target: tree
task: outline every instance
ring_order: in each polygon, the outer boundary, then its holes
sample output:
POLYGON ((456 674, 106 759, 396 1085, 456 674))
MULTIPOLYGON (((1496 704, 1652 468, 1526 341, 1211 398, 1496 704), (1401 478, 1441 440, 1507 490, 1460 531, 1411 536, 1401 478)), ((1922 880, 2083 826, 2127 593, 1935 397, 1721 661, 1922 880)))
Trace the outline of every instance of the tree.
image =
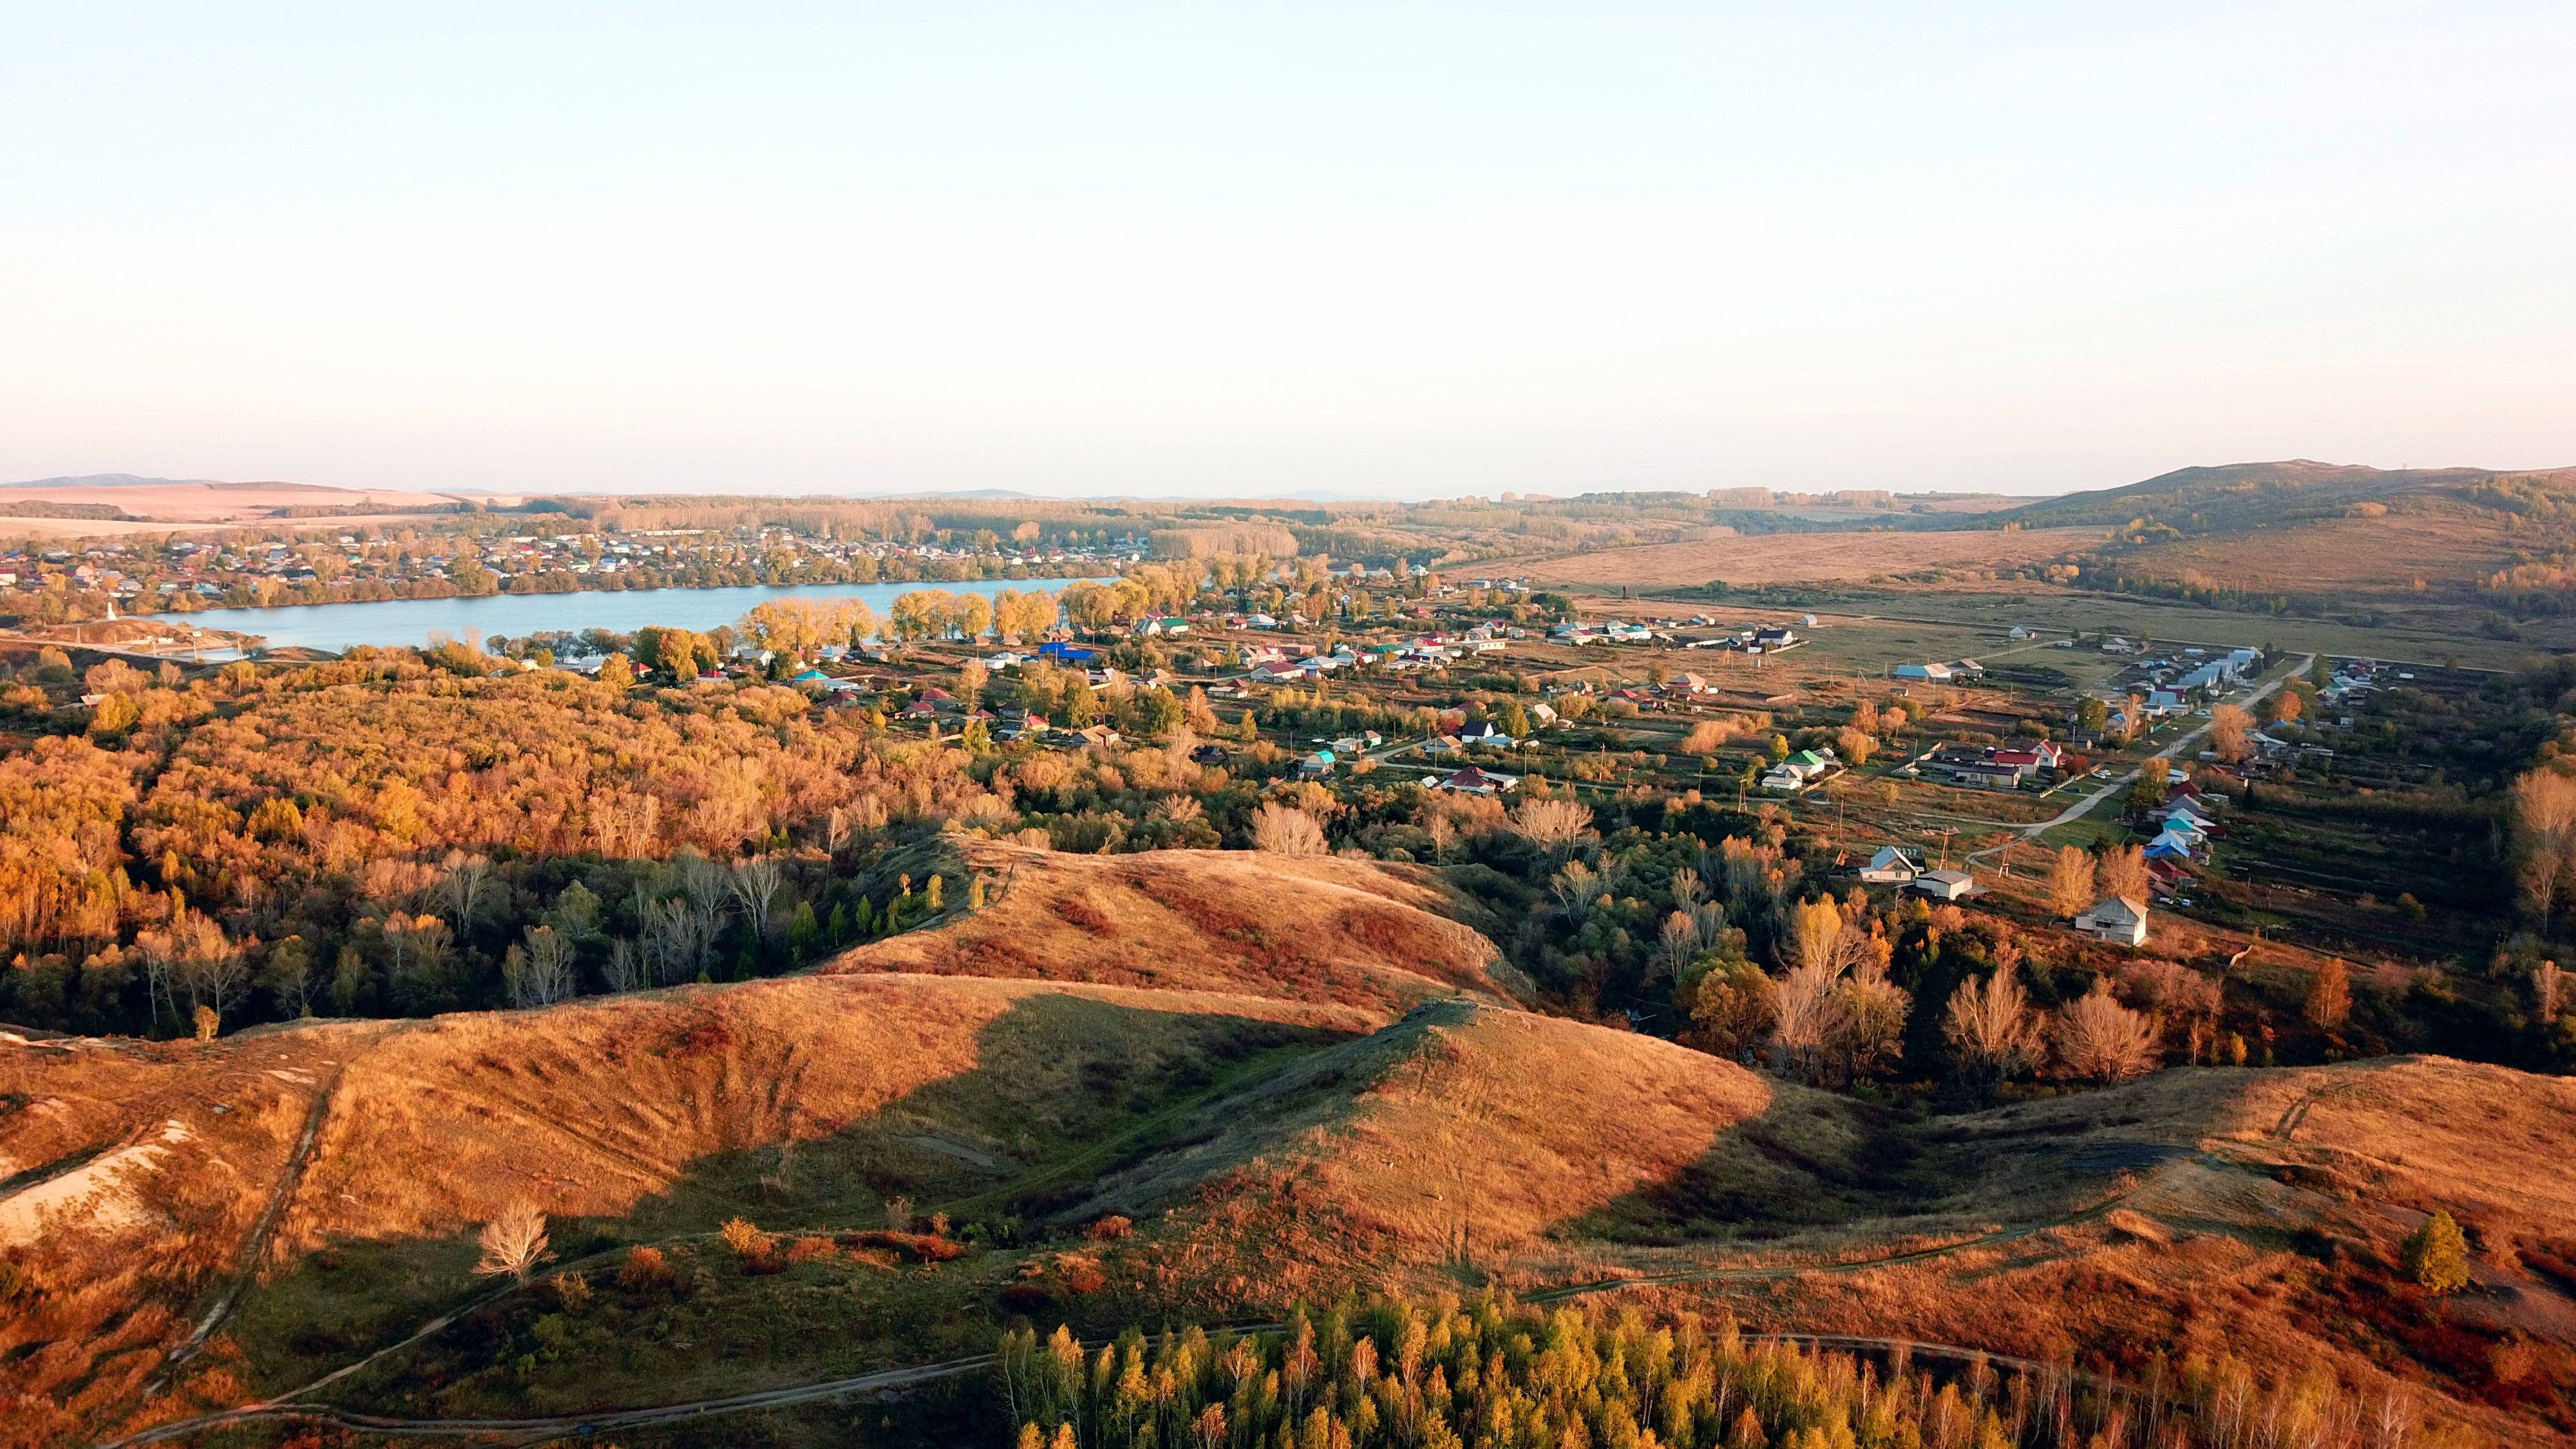
POLYGON ((2464 1234, 2447 1211, 2438 1210, 2414 1233, 2404 1240, 2400 1259, 2406 1276, 2435 1296, 2445 1296, 2469 1287, 2468 1255, 2464 1234))
POLYGON ((2079 703, 2076 719, 2077 728, 2081 731, 2098 735, 2108 727, 2109 705, 2100 697, 2088 696, 2079 703))
POLYGON ((2099 885, 2105 895, 2142 903, 2149 899, 2151 878, 2141 848, 2132 845, 2112 849, 2102 857, 2099 867, 2099 885))
POLYGON ((2045 1052, 2040 1016, 2030 1008, 2015 971, 2006 965, 1987 978, 1967 977, 1953 992, 1944 1011, 1943 1033, 1963 1076, 1990 1090, 1993 1083, 2037 1067, 2045 1052))
POLYGON ((2305 1000, 2304 1012, 2306 1019, 2321 1029, 2331 1032, 2341 1028, 2348 1017, 2351 1003, 2347 967, 2339 958, 2331 958, 2316 970, 2305 1000))
POLYGON ((549 1246, 545 1215, 531 1203, 515 1202, 482 1228, 477 1238, 483 1253, 473 1271, 480 1276, 509 1275, 523 1284, 549 1246))
POLYGON ((2061 847, 2052 863, 2048 881, 2049 900, 2054 914, 2071 918, 2090 908, 2096 901, 2096 870, 2093 858, 2079 846, 2061 847))
POLYGON ((2576 848, 2576 780, 2543 766, 2516 778, 2512 791, 2518 881, 2524 904, 2538 919, 2545 935, 2555 899, 2571 850, 2576 848))
POLYGON ((2091 993, 2061 1008, 2050 1029, 2050 1048, 2057 1076, 2106 1086, 2146 1073, 2157 1065, 2154 1028, 2142 1014, 2121 1005, 2111 994, 2110 978, 2098 977, 2091 993))
POLYGON ((1328 844, 1321 825, 1314 817, 1296 808, 1273 802, 1261 806, 1253 817, 1253 835, 1256 848, 1267 852, 1296 856, 1322 855, 1328 853, 1328 844))
POLYGON ((2168 767, 2162 759, 2148 761, 2142 768, 2137 779, 2126 794, 2126 804, 2131 811, 2142 815, 2164 804, 2169 791, 2168 767))
POLYGON ((1578 844, 1593 833, 1594 819, 1592 809, 1568 797, 1524 800, 1512 813, 1511 824, 1513 830, 1546 853, 1551 861, 1561 861, 1571 854, 1578 844))
POLYGON ((575 991, 574 948, 568 936, 550 926, 541 925, 526 928, 524 948, 515 944, 508 949, 503 964, 504 985, 514 1009, 542 1007, 571 998, 575 991))
POLYGON ((2234 704, 2220 703, 2214 708, 2210 733, 2213 746, 2222 759, 2230 763, 2241 763, 2254 752, 2248 737, 2254 721, 2248 712, 2234 704))
POLYGON ((1690 992, 1689 1010, 1696 1044, 1715 1055, 1734 1059, 1743 1056, 1770 1031, 1776 1014, 1777 984, 1751 961, 1739 957, 1731 959, 1703 958, 1707 968, 1700 974, 1686 978, 1684 989, 1690 992))
POLYGON ((2305 714, 2305 700, 2301 693, 2294 689, 2286 687, 2277 694, 2274 712, 2275 723, 2290 724, 2299 720, 2305 714))

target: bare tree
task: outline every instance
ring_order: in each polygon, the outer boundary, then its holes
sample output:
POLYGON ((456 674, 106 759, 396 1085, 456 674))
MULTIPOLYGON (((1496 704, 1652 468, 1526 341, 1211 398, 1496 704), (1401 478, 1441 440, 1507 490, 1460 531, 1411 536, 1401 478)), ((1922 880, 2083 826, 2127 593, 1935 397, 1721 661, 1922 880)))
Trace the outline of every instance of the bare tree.
POLYGON ((1587 916, 1595 900, 1605 893, 1600 876, 1581 861, 1569 861, 1550 878, 1551 891, 1568 917, 1578 924, 1587 916))
POLYGON ((1262 851, 1295 856, 1322 855, 1329 851, 1322 827, 1312 816, 1301 810, 1273 802, 1262 806, 1254 815, 1253 831, 1256 847, 1262 851))
POLYGON ((1593 814, 1590 808, 1570 799, 1547 798, 1524 801, 1511 815, 1512 829, 1545 852, 1551 861, 1563 861, 1593 835, 1593 814))
POLYGON ((2563 992, 2563 978, 2561 970, 2554 960, 2546 960, 2533 970, 2533 988, 2536 1010, 2544 1025, 2555 1024, 2563 992))
POLYGON ((2157 1061, 2154 1028, 2142 1014, 2123 1006, 2111 995, 2109 977, 2098 978, 2093 992, 2061 1008, 2051 1028, 2050 1041, 2057 1076, 2108 1085, 2152 1071, 2157 1061))
POLYGON ((483 1253, 473 1271, 481 1277, 508 1274, 523 1284, 549 1247, 545 1215, 531 1203, 515 1202, 482 1228, 477 1238, 483 1253))
POLYGON ((1705 897, 1700 875, 1690 866, 1676 868, 1670 879, 1669 888, 1678 910, 1690 913, 1705 897))
POLYGON ((732 870, 729 883, 732 895, 759 936, 765 941, 774 935, 777 900, 784 886, 783 875, 776 858, 761 854, 736 863, 732 870))
POLYGON ((654 984, 655 975, 650 953, 637 942, 626 938, 618 938, 611 941, 603 973, 610 991, 620 993, 631 992, 654 984))
POLYGON ((694 969, 702 973, 709 963, 709 954, 721 933, 732 899, 732 875, 727 869, 692 849, 676 853, 671 863, 681 885, 686 911, 691 918, 690 933, 694 969))
POLYGON ((1659 968, 1678 977, 1680 970, 1699 950, 1701 943, 1697 924, 1692 915, 1684 911, 1674 911, 1668 915, 1661 928, 1656 957, 1659 968))
POLYGON ((2214 708, 2210 730, 2212 745, 2223 761, 2240 764, 2254 752, 2249 737, 2253 722, 2252 715, 2234 704, 2220 703, 2214 708))
POLYGON ((440 893, 458 930, 470 933, 481 908, 491 876, 491 862, 484 856, 451 849, 442 862, 447 873, 440 885, 440 893))
POLYGON ((2002 968, 1989 978, 1968 977, 1954 990, 1945 1009, 1943 1032, 1963 1075, 1990 1089, 1993 1083, 2036 1067, 2045 1052, 2041 1026, 2012 968, 2002 968))
POLYGON ((1837 988, 1841 971, 1829 962, 1799 963, 1780 980, 1774 999, 1775 1016, 1771 1040, 1776 1069, 1813 1080, 1822 1077, 1828 1052, 1846 1033, 1843 1017, 1846 1004, 1837 988))
POLYGON ((2052 863, 2048 883, 2049 898, 2053 911, 2058 915, 2071 918, 2084 912, 2096 902, 2094 858, 2077 846, 2067 846, 2060 849, 2052 863))
POLYGON ((574 995, 573 945, 567 936, 549 926, 535 926, 525 930, 525 947, 511 946, 503 962, 504 985, 514 1008, 523 1009, 546 1006, 574 995))

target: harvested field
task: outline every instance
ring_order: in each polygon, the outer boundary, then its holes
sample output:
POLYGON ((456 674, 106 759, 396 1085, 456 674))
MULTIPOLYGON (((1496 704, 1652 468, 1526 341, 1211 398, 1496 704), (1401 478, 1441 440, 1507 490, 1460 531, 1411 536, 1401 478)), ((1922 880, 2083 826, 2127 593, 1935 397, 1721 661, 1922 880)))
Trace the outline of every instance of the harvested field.
POLYGON ((2024 531, 1896 532, 1849 534, 1780 534, 1606 550, 1560 557, 1501 561, 1489 566, 1494 573, 1525 573, 1537 584, 1694 586, 1721 579, 1735 586, 1856 579, 1928 569, 1988 569, 2046 561, 2100 537, 2095 530, 2062 529, 2024 531))

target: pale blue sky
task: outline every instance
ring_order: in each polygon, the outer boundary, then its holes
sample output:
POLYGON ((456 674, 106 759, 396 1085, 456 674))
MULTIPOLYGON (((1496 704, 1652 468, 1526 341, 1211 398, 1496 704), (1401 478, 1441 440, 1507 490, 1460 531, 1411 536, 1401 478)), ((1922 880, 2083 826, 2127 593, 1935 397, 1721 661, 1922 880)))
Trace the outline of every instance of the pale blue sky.
POLYGON ((168 6, 95 3, 0 7, 0 479, 106 471, 387 486, 825 491, 998 486, 1053 493, 1476 492, 1721 486, 2066 489, 2108 486, 2185 464, 2300 455, 2383 466, 2576 464, 2576 124, 2563 97, 2576 5, 1754 6, 168 6))

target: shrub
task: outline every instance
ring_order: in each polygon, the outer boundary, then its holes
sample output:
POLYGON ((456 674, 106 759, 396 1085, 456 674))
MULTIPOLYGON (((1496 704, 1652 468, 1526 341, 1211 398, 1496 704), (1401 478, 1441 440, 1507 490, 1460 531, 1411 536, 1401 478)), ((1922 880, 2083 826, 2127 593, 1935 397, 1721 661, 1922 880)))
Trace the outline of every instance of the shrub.
POLYGON ((1133 1230, 1132 1220, 1122 1215, 1112 1214, 1100 1218, 1088 1227, 1086 1234, 1090 1239, 1102 1241, 1120 1239, 1130 1236, 1133 1230))
POLYGON ((647 1246, 633 1248, 616 1276, 620 1286, 632 1291, 646 1291, 668 1286, 677 1278, 661 1249, 647 1246))
POLYGON ((2446 1211, 2436 1211, 2427 1222, 2403 1242, 2402 1265, 2407 1278, 2437 1297, 2457 1292, 2469 1286, 2467 1245, 2461 1229, 2446 1211))
POLYGON ((769 1236, 738 1215, 724 1223, 719 1231, 724 1241, 738 1254, 747 1259, 760 1259, 768 1257, 772 1247, 769 1236))
POLYGON ((785 1255, 788 1262, 793 1263, 828 1260, 838 1255, 838 1244, 830 1237, 807 1237, 796 1240, 785 1255))

